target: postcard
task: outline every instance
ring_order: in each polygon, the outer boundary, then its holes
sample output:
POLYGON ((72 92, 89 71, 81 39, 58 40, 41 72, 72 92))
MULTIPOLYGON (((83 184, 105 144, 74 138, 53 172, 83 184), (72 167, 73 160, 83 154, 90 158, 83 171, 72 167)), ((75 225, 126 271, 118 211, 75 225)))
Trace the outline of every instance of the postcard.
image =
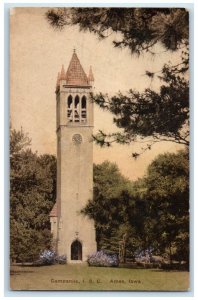
POLYGON ((183 7, 152 7, 16 7, 10 9, 10 290, 89 291, 188 291, 190 287, 189 276, 189 91, 189 12, 183 7))

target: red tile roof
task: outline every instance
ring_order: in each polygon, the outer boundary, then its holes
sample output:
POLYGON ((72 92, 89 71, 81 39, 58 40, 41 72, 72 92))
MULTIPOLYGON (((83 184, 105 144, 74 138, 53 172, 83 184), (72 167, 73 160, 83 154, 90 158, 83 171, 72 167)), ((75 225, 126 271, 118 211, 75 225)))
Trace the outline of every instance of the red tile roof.
POLYGON ((91 86, 94 80, 93 72, 91 66, 90 68, 88 77, 86 74, 83 69, 83 68, 75 51, 75 49, 66 73, 62 64, 62 67, 61 72, 58 73, 58 75, 56 84, 56 88, 57 90, 60 86, 60 80, 64 80, 66 81, 66 85, 70 86, 89 87, 91 86))
POLYGON ((66 83, 67 85, 80 86, 88 86, 90 85, 88 79, 88 78, 82 67, 80 62, 75 51, 74 51, 68 68, 66 74, 66 83))
POLYGON ((49 215, 51 217, 57 217, 57 202, 56 202, 53 207, 49 215))

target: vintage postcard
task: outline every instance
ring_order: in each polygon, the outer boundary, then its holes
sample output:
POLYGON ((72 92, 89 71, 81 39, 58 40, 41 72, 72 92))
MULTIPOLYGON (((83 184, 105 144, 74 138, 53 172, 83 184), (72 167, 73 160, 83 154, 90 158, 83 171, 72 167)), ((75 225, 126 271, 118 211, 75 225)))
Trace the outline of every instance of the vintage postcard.
POLYGON ((19 7, 10 9, 10 290, 105 291, 186 291, 190 290, 189 273, 189 12, 183 7, 165 7, 161 8, 137 7, 19 7))

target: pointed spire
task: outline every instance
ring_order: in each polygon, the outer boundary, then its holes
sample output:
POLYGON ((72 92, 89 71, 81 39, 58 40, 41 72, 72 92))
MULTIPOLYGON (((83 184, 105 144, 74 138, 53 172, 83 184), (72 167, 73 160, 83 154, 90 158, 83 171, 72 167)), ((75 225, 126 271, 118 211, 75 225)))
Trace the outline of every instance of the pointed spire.
POLYGON ((58 88, 60 85, 60 72, 58 72, 56 84, 56 88, 58 88))
POLYGON ((90 66, 89 72, 88 79, 91 85, 94 81, 94 76, 92 70, 92 66, 90 66))
POLYGON ((66 84, 70 86, 89 86, 89 83, 88 78, 82 67, 80 62, 76 53, 76 50, 74 49, 72 57, 68 68, 66 74, 66 84))
POLYGON ((64 67, 64 66, 63 64, 61 69, 60 76, 60 80, 66 80, 66 75, 64 67))

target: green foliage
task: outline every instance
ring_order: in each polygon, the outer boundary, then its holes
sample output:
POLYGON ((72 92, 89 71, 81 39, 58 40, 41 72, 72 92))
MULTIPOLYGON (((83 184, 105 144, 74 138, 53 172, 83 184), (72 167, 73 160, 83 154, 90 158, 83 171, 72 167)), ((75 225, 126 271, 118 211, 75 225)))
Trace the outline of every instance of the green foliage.
POLYGON ((129 256, 133 256, 133 252, 142 242, 137 233, 137 228, 141 222, 141 218, 145 214, 143 209, 144 205, 142 200, 137 200, 138 204, 136 206, 136 198, 132 195, 133 187, 131 182, 122 176, 116 164, 106 161, 99 165, 94 165, 94 195, 93 200, 90 200, 82 212, 95 220, 97 244, 99 249, 111 254, 115 253, 119 254, 121 243, 124 237, 127 250, 126 254, 129 256))
POLYGON ((116 39, 113 41, 114 47, 128 47, 132 53, 140 54, 143 51, 148 51, 157 43, 161 43, 166 49, 175 50, 181 46, 184 42, 188 41, 188 12, 183 8, 114 8, 116 7, 100 8, 94 7, 92 8, 73 8, 69 9, 65 8, 49 9, 46 15, 48 21, 53 27, 61 29, 69 25, 79 25, 80 30, 92 32, 98 36, 101 39, 107 38, 113 32, 121 34, 120 40, 116 39))
POLYGON ((185 260, 188 264, 189 258, 189 169, 188 153, 185 151, 181 151, 175 154, 169 153, 158 156, 150 165, 146 176, 133 183, 125 179, 120 173, 117 166, 109 162, 94 166, 94 199, 90 200, 82 212, 87 215, 95 221, 98 250, 105 250, 108 254, 116 253, 122 255, 123 260, 127 257, 134 258, 134 253, 138 250, 152 248, 156 255, 169 254, 171 259, 173 258, 179 261, 185 260))
MULTIPOLYGON (((188 103, 189 91, 188 82, 182 78, 174 77, 174 80, 169 78, 169 85, 165 84, 161 86, 159 93, 147 88, 144 93, 140 93, 132 90, 131 89, 127 95, 123 95, 121 92, 116 96, 110 98, 101 94, 92 96, 92 99, 102 108, 111 112, 114 116, 114 122, 118 128, 122 128, 124 131, 122 135, 118 136, 114 134, 104 136, 104 140, 108 143, 113 139, 120 143, 130 143, 137 140, 140 136, 141 138, 152 137, 154 141, 165 140, 173 141, 185 145, 189 145, 188 135, 189 135, 187 124, 189 116, 189 101, 188 103)), ((98 140, 101 136, 101 132, 98 133, 97 138, 98 140)))
MULTIPOLYGON (((149 204, 148 217, 149 218, 156 221, 148 232, 148 236, 150 236, 153 241, 155 241, 161 251, 168 249, 170 256, 176 258, 174 259, 189 261, 189 167, 188 152, 181 151, 176 154, 170 154, 159 155, 157 159, 152 162, 148 169, 148 173, 146 178, 147 192, 146 198, 149 204)), ((144 223, 147 227, 147 222, 144 223)))
POLYGON ((49 218, 49 213, 55 201, 56 193, 56 160, 54 156, 50 155, 38 155, 37 153, 33 153, 29 147, 30 145, 30 140, 23 130, 17 132, 15 129, 11 129, 10 138, 10 255, 12 260, 23 261, 32 260, 36 258, 41 250, 50 247, 51 236, 49 218))
POLYGON ((115 229, 119 228, 119 224, 123 222, 123 216, 122 211, 124 208, 123 203, 119 200, 124 190, 129 189, 130 183, 127 179, 122 176, 116 164, 106 161, 99 165, 94 165, 94 196, 93 200, 94 201, 90 200, 82 212, 88 215, 95 220, 98 248, 100 249, 104 249, 105 239, 109 239, 112 235, 115 229))
POLYGON ((94 138, 97 143, 102 146, 110 146, 115 142, 122 144, 129 144, 133 142, 144 142, 146 146, 142 147, 140 153, 132 153, 132 157, 136 158, 145 151, 151 148, 153 144, 162 141, 169 141, 189 146, 189 83, 182 75, 183 71, 185 73, 188 69, 188 55, 187 53, 183 56, 181 64, 177 66, 165 65, 162 70, 160 78, 163 82, 158 93, 150 89, 146 89, 143 93, 131 90, 126 94, 119 92, 117 95, 110 98, 106 95, 100 93, 97 95, 92 95, 92 100, 96 102, 101 108, 112 113, 114 117, 113 120, 117 127, 123 130, 121 131, 123 132, 107 134, 101 131, 99 131, 94 138))
MULTIPOLYGON (((92 217, 97 218, 99 210, 101 212, 101 216, 98 220, 99 223, 102 218, 103 220, 101 227, 106 223, 108 224, 109 218, 109 214, 114 205, 118 207, 119 203, 118 202, 119 196, 124 188, 129 185, 129 181, 125 178, 121 174, 116 164, 106 161, 99 165, 94 165, 94 203, 90 200, 84 212, 85 212, 92 217), (102 211, 101 208, 105 208, 102 211), (106 201, 108 198, 108 202, 106 201)), ((118 213, 116 209, 115 214, 118 213)))

